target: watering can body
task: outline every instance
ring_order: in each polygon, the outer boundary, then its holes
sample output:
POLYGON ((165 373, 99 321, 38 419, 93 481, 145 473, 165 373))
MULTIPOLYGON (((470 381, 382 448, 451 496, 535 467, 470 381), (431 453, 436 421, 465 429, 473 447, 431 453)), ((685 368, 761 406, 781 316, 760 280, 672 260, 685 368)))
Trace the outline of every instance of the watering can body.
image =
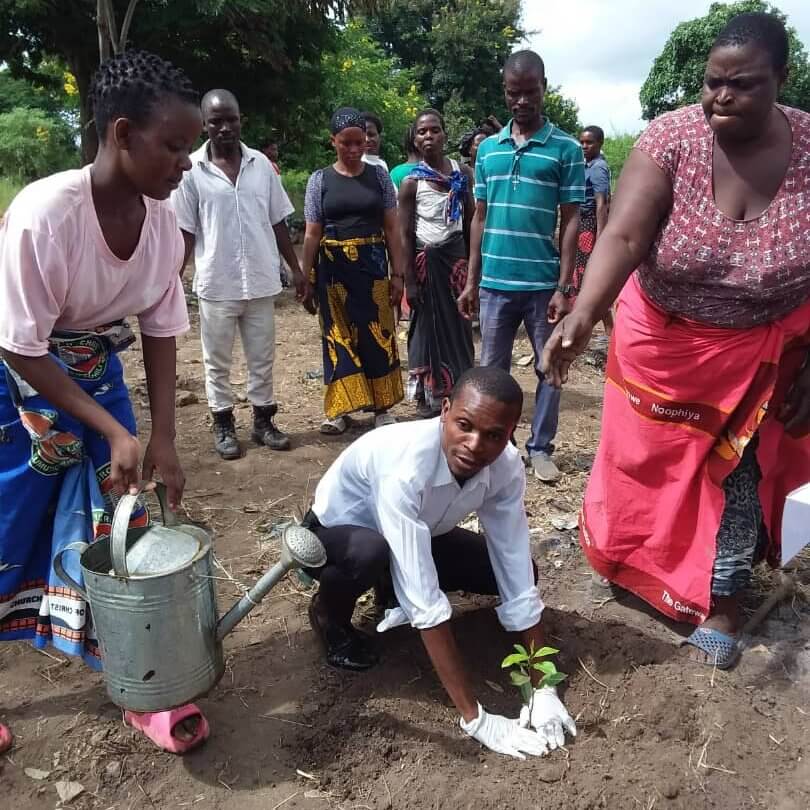
MULTIPOLYGON (((220 679, 224 671, 223 647, 216 639, 217 607, 212 568, 211 538, 202 528, 186 524, 120 532, 114 519, 112 535, 90 545, 75 543, 65 548, 55 559, 54 566, 59 576, 84 596, 89 604, 102 653, 105 683, 110 700, 123 708, 139 712, 161 711, 183 705, 208 692, 220 679), (172 531, 183 536, 182 549, 187 558, 177 567, 170 559, 158 560, 158 567, 170 568, 161 574, 120 576, 115 573, 114 542, 124 536, 120 551, 131 554, 141 540, 168 547, 172 531), (62 556, 69 552, 80 552, 80 563, 85 585, 84 590, 65 572, 62 556)), ((115 517, 125 513, 127 525, 132 506, 119 502, 115 517)), ((164 508, 164 524, 171 523, 170 512, 164 508)), ((163 507, 165 493, 157 491, 163 507)))
POLYGON ((198 526, 179 523, 175 514, 167 507, 165 486, 155 485, 163 516, 163 526, 129 529, 129 523, 138 495, 125 495, 119 500, 113 520, 111 535, 92 544, 72 543, 54 557, 55 573, 88 602, 102 653, 104 674, 108 696, 117 706, 137 712, 158 712, 184 705, 209 692, 225 673, 222 640, 292 567, 320 567, 327 559, 322 545, 312 533, 298 526, 288 527, 283 539, 281 559, 219 620, 212 567, 213 553, 210 534, 198 526), (85 588, 78 584, 65 569, 65 554, 78 552, 85 588))

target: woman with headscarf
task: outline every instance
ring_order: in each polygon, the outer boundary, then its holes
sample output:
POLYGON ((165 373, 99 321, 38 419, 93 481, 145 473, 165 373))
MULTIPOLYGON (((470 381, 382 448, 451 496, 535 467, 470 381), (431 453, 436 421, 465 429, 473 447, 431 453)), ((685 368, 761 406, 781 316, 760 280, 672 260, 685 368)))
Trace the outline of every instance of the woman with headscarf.
POLYGON ((363 162, 366 141, 365 122, 360 112, 353 108, 340 108, 331 118, 331 140, 337 160, 330 166, 312 173, 307 185, 305 201, 306 227, 302 268, 313 286, 304 303, 311 313, 320 310, 325 390, 323 434, 340 435, 348 428, 348 415, 357 411, 372 411, 376 427, 396 421, 387 411, 404 397, 396 337, 394 312, 402 297, 403 283, 399 242, 396 226, 396 192, 386 169, 363 162), (392 269, 389 280, 389 258, 392 269))
POLYGON ((408 342, 409 379, 408 396, 416 402, 419 415, 425 417, 438 415, 444 397, 448 396, 459 376, 473 365, 474 355, 471 323, 460 315, 456 301, 466 283, 470 223, 474 206, 472 195, 473 177, 470 169, 445 156, 446 135, 443 117, 436 110, 426 109, 415 118, 414 139, 422 160, 401 183, 399 202, 399 225, 405 256, 406 295, 411 314, 408 342))
POLYGON ((775 103, 786 79, 790 44, 783 24, 774 14, 750 13, 734 16, 712 44, 705 71, 701 103, 663 114, 646 128, 625 164, 607 226, 595 246, 575 308, 558 325, 545 347, 543 365, 551 383, 563 384, 571 361, 586 347, 593 328, 619 294, 616 323, 610 347, 600 443, 584 499, 580 529, 584 552, 599 575, 633 592, 672 618, 700 625, 686 640, 691 658, 717 668, 731 667, 740 655, 741 595, 749 585, 755 560, 763 555, 778 561, 782 514, 787 494, 810 477, 810 229, 808 225, 810 114, 775 103))

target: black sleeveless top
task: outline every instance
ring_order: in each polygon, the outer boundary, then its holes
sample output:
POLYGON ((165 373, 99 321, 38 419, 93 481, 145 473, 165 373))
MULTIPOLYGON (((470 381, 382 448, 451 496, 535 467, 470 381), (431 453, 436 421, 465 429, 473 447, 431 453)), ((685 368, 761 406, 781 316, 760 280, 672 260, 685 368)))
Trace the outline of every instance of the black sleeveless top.
POLYGON ((383 228, 384 206, 383 191, 374 165, 364 164, 364 171, 356 177, 348 177, 340 174, 331 166, 323 169, 321 190, 325 237, 341 240, 374 235, 381 233, 383 228))

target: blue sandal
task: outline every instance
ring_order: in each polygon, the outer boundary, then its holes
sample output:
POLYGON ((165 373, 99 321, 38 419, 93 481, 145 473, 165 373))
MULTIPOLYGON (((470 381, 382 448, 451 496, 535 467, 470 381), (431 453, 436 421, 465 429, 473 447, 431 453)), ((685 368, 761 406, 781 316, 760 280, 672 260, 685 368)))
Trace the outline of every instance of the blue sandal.
POLYGON ((710 666, 715 666, 719 669, 724 670, 731 668, 737 661, 740 655, 740 647, 738 641, 733 637, 712 628, 697 627, 690 636, 681 642, 681 646, 688 645, 693 646, 707 654, 708 659, 705 663, 710 666))

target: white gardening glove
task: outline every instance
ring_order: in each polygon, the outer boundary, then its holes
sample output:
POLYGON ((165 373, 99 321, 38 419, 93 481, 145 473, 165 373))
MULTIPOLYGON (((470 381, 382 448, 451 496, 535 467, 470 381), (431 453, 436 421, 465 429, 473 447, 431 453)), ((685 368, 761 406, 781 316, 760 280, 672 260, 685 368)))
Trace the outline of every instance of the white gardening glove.
POLYGON ((529 706, 524 705, 521 710, 519 722, 523 728, 534 728, 538 737, 548 745, 549 751, 565 745, 565 731, 569 732, 572 736, 576 736, 576 727, 574 721, 556 694, 556 688, 552 686, 547 686, 539 689, 535 689, 529 706))
POLYGON ((461 717, 460 724, 463 731, 491 750, 503 754, 524 760, 526 754, 538 756, 544 755, 548 749, 546 743, 538 737, 535 733, 520 727, 518 720, 488 713, 478 704, 478 717, 468 723, 461 717))
POLYGON ((384 618, 380 621, 376 627, 376 631, 380 633, 384 632, 398 626, 410 624, 409 619, 400 606, 395 608, 385 609, 384 618))

